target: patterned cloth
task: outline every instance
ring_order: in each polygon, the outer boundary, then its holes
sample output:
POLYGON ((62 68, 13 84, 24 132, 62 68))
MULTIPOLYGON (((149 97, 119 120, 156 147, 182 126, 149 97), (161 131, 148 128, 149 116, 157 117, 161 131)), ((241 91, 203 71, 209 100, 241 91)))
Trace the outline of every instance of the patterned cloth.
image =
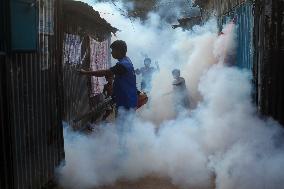
POLYGON ((64 47, 64 64, 75 65, 81 64, 82 63, 81 52, 82 45, 82 41, 80 37, 81 36, 69 34, 65 34, 64 47))
MULTIPOLYGON (((109 41, 107 38, 106 40, 102 42, 98 42, 95 40, 91 38, 90 39, 90 67, 92 71, 100 70, 109 68, 109 57, 110 53, 109 48, 109 41)), ((91 90, 91 97, 94 96, 95 96, 103 92, 103 88, 106 83, 107 83, 104 77, 92 77, 91 80, 92 89, 91 90)))

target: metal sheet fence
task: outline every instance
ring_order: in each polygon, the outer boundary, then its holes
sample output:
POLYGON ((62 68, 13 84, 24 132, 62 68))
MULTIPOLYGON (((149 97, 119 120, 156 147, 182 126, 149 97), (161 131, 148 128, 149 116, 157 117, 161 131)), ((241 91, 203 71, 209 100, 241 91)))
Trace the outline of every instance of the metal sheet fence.
POLYGON ((1 151, 0 160, 0 188, 13 188, 11 184, 12 182, 12 177, 10 177, 8 173, 13 168, 12 163, 10 160, 12 159, 11 144, 10 144, 9 140, 11 136, 11 131, 10 126, 8 120, 9 120, 8 115, 9 115, 7 111, 8 109, 7 103, 6 83, 7 85, 5 74, 6 67, 4 63, 5 63, 5 57, 0 55, 0 139, 0 147, 1 151))
POLYGON ((5 35, 7 32, 7 16, 6 16, 8 12, 7 13, 8 4, 7 6, 7 1, 5 0, 1 0, 0 3, 0 54, 2 54, 7 51, 7 42, 6 44, 7 36, 5 35))
POLYGON ((238 39, 237 56, 237 65, 242 68, 246 68, 250 70, 254 69, 253 68, 253 56, 254 52, 253 41, 253 27, 254 29, 253 22, 253 18, 252 11, 253 5, 248 2, 237 8, 235 13, 237 16, 237 22, 236 20, 237 26, 238 39))
MULTIPOLYGON (((5 177, 1 177, 1 188, 18 189, 28 188, 33 189, 39 189, 45 184, 53 178, 55 169, 64 157, 63 140, 63 132, 61 120, 62 105, 61 101, 61 53, 62 49, 61 36, 61 31, 58 23, 61 13, 61 1, 56 1, 52 9, 40 5, 44 1, 38 1, 40 9, 38 13, 44 13, 40 20, 44 23, 49 21, 54 23, 53 33, 43 32, 39 32, 38 36, 39 48, 37 52, 31 53, 15 53, 17 52, 8 53, 1 61, 1 88, 0 99, 1 103, 0 107, 1 121, 1 135, 5 135, 2 139, 0 149, 5 153, 0 155, 7 165, 0 172, 5 177)), ((50 0, 43 3, 53 3, 50 0)))
POLYGON ((257 67, 258 73, 257 77, 258 81, 258 106, 260 111, 265 114, 271 116, 277 120, 284 126, 284 66, 283 62, 284 58, 284 2, 283 0, 276 0, 268 1, 258 0, 255 4, 256 6, 254 10, 255 14, 255 30, 254 34, 255 40, 256 56, 255 63, 257 67))
POLYGON ((241 69, 247 69, 251 71, 252 76, 252 91, 251 95, 254 103, 257 104, 257 68, 254 59, 255 50, 254 47, 254 40, 253 36, 254 30, 254 25, 253 4, 249 1, 239 4, 235 4, 235 7, 231 7, 230 11, 220 17, 219 21, 220 27, 224 24, 230 22, 234 22, 236 29, 235 28, 236 36, 236 50, 235 57, 230 57, 230 63, 235 65, 241 69))
POLYGON ((252 71, 254 88, 253 97, 258 107, 259 111, 266 115, 271 116, 284 126, 284 64, 282 63, 284 58, 284 24, 283 20, 284 14, 284 0, 279 1, 275 0, 269 1, 262 0, 248 1, 244 1, 232 0, 224 2, 223 0, 213 0, 215 8, 220 16, 221 19, 219 20, 221 25, 229 20, 236 18, 237 32, 237 41, 238 45, 237 52, 236 63, 238 67, 248 69, 252 71))
POLYGON ((221 25, 234 21, 236 26, 236 30, 235 30, 237 37, 236 46, 237 44, 236 53, 236 57, 235 64, 240 68, 245 68, 251 70, 253 69, 253 57, 254 53, 253 40, 253 19, 252 10, 253 6, 251 3, 247 2, 237 6, 236 8, 231 10, 231 11, 220 17, 221 21, 221 25))

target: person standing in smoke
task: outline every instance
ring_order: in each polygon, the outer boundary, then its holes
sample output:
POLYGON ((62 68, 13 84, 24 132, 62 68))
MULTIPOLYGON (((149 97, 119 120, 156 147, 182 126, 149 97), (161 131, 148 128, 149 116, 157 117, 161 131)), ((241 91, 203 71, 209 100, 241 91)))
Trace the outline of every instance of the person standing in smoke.
POLYGON ((184 78, 180 76, 180 71, 179 69, 175 69, 172 71, 172 75, 174 79, 172 83, 173 87, 173 97, 175 112, 179 112, 183 109, 188 109, 190 106, 189 97, 186 86, 184 78))
MULTIPOLYGON (((105 70, 87 71, 82 69, 78 71, 82 74, 94 76, 98 77, 102 77, 111 78, 114 76, 112 96, 115 104, 116 104, 116 110, 119 111, 122 109, 127 111, 136 109, 137 104, 137 94, 136 81, 136 77, 133 65, 130 59, 126 56, 127 50, 127 46, 125 42, 121 40, 115 40, 110 46, 112 51, 111 53, 113 58, 118 60, 115 66, 114 66, 109 69, 105 70)), ((112 84, 112 81, 107 81, 111 84, 112 84)))
POLYGON ((141 69, 136 69, 135 71, 137 75, 142 74, 141 89, 141 91, 148 92, 151 90, 151 83, 153 74, 155 71, 159 71, 159 67, 158 62, 155 62, 157 68, 151 67, 151 59, 149 58, 145 58, 144 61, 144 67, 140 68, 141 69))

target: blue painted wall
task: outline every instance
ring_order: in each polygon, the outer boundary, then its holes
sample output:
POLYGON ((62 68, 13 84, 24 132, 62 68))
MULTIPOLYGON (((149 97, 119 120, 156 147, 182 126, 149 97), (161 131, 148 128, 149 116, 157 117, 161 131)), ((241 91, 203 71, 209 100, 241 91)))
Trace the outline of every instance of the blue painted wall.
POLYGON ((236 23, 237 46, 237 50, 235 60, 235 65, 239 67, 240 68, 245 68, 251 70, 253 69, 253 18, 253 7, 252 3, 248 2, 246 2, 232 10, 228 13, 227 14, 222 16, 221 19, 221 24, 225 24, 235 19, 236 23))
POLYGON ((38 33, 37 20, 37 8, 35 2, 35 0, 11 0, 10 3, 10 10, 11 18, 11 46, 12 50, 17 51, 33 51, 37 50, 37 39, 38 33))

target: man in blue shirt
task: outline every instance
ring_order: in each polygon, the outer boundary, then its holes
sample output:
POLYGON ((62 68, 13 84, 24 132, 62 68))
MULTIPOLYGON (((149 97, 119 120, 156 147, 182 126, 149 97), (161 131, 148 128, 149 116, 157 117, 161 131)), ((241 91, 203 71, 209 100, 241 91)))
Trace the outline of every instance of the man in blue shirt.
POLYGON ((136 81, 136 77, 133 65, 130 59, 126 55, 127 50, 127 46, 125 42, 121 40, 116 40, 109 46, 112 50, 111 54, 113 58, 118 60, 115 66, 111 67, 111 68, 106 70, 88 71, 82 69, 79 71, 81 74, 90 75, 98 77, 104 77, 109 78, 114 76, 113 89, 113 99, 116 105, 117 110, 118 109, 122 108, 126 110, 135 109, 137 105, 137 94, 136 81))

